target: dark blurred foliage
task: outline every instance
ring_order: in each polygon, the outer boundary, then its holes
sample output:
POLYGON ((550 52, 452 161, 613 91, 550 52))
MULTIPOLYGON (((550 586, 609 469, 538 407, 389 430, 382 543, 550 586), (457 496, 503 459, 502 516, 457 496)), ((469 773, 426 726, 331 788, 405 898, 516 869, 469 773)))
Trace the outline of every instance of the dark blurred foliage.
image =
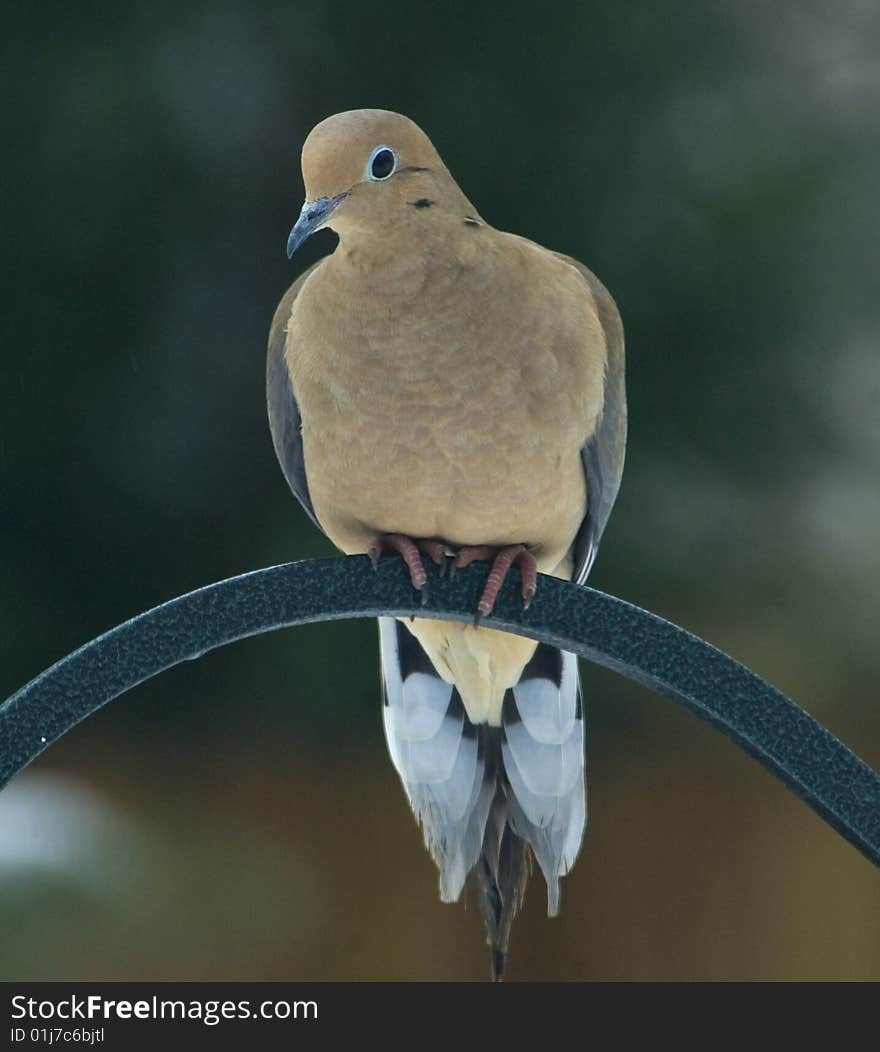
MULTIPOLYGON (((617 296, 627 331, 631 436, 623 488, 592 583, 677 621, 735 655, 802 703, 876 766, 880 761, 878 626, 880 619, 880 291, 877 274, 880 167, 880 11, 869 0, 538 5, 152 2, 20 6, 5 13, 2 50, 4 303, 0 318, 0 697, 103 629, 180 592, 260 565, 331 552, 286 489, 268 439, 263 390, 264 341, 275 302, 298 271, 332 246, 331 234, 313 239, 291 268, 282 247, 301 203, 298 150, 311 125, 334 111, 370 105, 401 110, 422 124, 467 193, 488 221, 584 259, 617 296)), ((434 876, 381 743, 375 626, 362 623, 309 627, 239 644, 161 676, 82 725, 0 796, 0 973, 5 977, 482 977, 486 966, 477 911, 437 903, 434 876)), ((880 883, 870 865, 748 759, 694 718, 607 673, 584 669, 591 718, 591 825, 557 922, 546 921, 537 880, 514 938, 512 978, 880 978, 880 883)))

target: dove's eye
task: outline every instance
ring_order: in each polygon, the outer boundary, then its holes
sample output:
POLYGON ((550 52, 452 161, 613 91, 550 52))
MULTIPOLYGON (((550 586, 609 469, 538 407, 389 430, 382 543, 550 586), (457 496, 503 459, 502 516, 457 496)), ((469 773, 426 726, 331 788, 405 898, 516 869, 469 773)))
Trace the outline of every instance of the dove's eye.
POLYGON ((367 177, 374 181, 381 181, 390 177, 397 168, 397 158, 393 150, 386 146, 378 146, 371 153, 366 169, 367 177))

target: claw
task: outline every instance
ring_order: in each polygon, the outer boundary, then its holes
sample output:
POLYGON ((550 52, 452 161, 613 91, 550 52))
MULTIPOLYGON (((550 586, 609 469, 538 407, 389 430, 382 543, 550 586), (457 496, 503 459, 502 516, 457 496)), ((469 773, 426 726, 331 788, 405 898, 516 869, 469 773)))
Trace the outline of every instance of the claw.
POLYGON ((529 584, 528 587, 524 582, 523 589, 523 609, 528 610, 536 592, 536 583, 529 584))

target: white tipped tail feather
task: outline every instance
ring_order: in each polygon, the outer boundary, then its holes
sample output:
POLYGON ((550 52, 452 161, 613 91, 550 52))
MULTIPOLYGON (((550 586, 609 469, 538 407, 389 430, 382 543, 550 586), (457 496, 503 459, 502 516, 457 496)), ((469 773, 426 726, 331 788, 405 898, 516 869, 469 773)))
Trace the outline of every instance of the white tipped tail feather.
POLYGON ((547 882, 549 914, 559 911, 559 878, 569 871, 578 852, 586 822, 584 724, 575 656, 540 643, 517 684, 505 694, 500 728, 470 722, 456 688, 439 676, 416 638, 399 622, 390 618, 379 619, 384 692, 384 724, 389 750, 428 848, 439 869, 441 899, 457 901, 469 874, 474 873, 493 952, 493 975, 502 975, 511 922, 521 903, 528 875, 530 847, 547 882))

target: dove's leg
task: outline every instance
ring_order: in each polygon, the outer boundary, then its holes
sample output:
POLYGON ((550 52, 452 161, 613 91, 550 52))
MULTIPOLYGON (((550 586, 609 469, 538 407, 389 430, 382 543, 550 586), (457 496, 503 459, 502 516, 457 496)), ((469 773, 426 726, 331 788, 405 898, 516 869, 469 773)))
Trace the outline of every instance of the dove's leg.
POLYGON ((476 624, 480 618, 490 614, 500 589, 508 572, 512 566, 517 566, 521 574, 522 588, 521 592, 524 603, 524 609, 528 609, 537 587, 537 563, 533 554, 522 544, 504 547, 478 546, 460 548, 453 564, 453 569, 462 568, 477 560, 492 560, 492 566, 478 604, 475 619, 476 624))

